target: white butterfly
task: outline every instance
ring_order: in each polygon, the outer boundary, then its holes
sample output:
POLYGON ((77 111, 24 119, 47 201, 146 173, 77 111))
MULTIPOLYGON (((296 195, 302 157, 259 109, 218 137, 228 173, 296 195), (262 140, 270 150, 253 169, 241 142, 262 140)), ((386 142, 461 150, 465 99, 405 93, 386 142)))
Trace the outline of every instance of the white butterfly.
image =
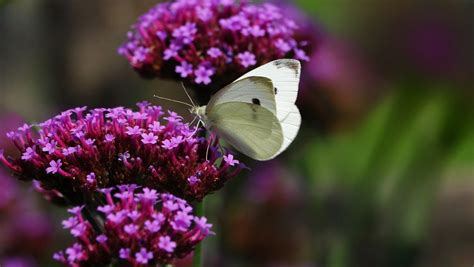
POLYGON ((218 136, 222 138, 242 153, 256 160, 270 160, 284 151, 295 138, 299 130, 301 122, 301 115, 295 103, 297 97, 301 66, 299 60, 289 59, 279 59, 261 66, 245 74, 216 93, 205 106, 191 108, 191 113, 195 114, 208 130, 216 132, 218 136))

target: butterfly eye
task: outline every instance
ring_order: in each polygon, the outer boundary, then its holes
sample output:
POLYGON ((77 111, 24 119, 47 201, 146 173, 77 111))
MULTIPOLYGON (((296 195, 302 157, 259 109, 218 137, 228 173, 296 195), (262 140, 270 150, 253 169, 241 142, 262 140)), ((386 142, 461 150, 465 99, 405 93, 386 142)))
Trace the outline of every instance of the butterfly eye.
POLYGON ((278 91, 276 87, 274 87, 274 91, 275 95, 279 92, 278 91))
POLYGON ((260 106, 261 104, 259 99, 255 98, 253 98, 252 101, 253 104, 258 105, 260 106))

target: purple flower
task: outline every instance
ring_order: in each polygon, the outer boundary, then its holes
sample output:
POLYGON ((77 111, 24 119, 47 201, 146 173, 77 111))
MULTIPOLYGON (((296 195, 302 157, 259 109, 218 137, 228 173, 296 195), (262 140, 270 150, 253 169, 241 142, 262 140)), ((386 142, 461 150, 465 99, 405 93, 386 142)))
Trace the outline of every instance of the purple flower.
POLYGON ((196 9, 196 13, 199 19, 203 21, 203 22, 207 22, 208 20, 212 19, 213 15, 213 13, 210 8, 206 7, 202 7, 198 6, 196 9))
POLYGON ((154 121, 156 122, 152 122, 154 123, 149 125, 149 130, 156 133, 161 132, 165 127, 166 126, 162 126, 159 121, 154 121))
POLYGON ((172 137, 169 141, 168 139, 163 141, 162 143, 162 147, 169 150, 179 146, 184 140, 181 135, 177 137, 172 137))
POLYGON ((87 182, 91 184, 92 184, 96 182, 96 178, 95 173, 91 172, 93 173, 88 174, 86 177, 87 182))
POLYGON ((195 217, 194 220, 198 228, 199 227, 200 229, 202 234, 203 234, 207 235, 211 233, 210 230, 212 228, 212 224, 207 223, 207 218, 203 217, 195 217))
POLYGON ((143 193, 138 194, 137 196, 141 199, 145 201, 150 201, 154 202, 158 197, 157 191, 153 189, 145 188, 143 189, 143 193))
POLYGON ((253 26, 245 28, 242 30, 242 34, 246 36, 250 36, 249 35, 256 37, 261 37, 265 35, 265 30, 264 30, 258 25, 253 25, 253 26))
POLYGON ((149 134, 144 133, 140 136, 142 136, 142 138, 141 142, 144 144, 156 144, 158 139, 159 138, 152 133, 147 133, 149 134))
POLYGON ((139 126, 135 126, 133 127, 127 127, 127 129, 126 133, 129 135, 140 135, 142 131, 142 130, 139 126))
POLYGON ((210 83, 211 83, 211 81, 210 77, 215 73, 214 70, 203 65, 200 65, 194 73, 196 78, 195 77, 195 81, 197 84, 201 84, 202 83, 206 85, 210 83))
POLYGON ((78 221, 77 217, 71 217, 66 220, 63 220, 62 222, 63 228, 68 229, 74 227, 76 224, 77 226, 78 221))
POLYGON ((252 66, 256 64, 256 62, 255 55, 250 52, 246 51, 238 54, 237 57, 238 60, 241 65, 246 68, 250 66, 252 66))
POLYGON ((50 142, 45 144, 45 145, 42 149, 42 151, 47 152, 50 154, 54 153, 56 149, 57 142, 53 141, 50 142))
POLYGON ((62 165, 62 163, 60 159, 59 159, 55 161, 54 160, 50 161, 49 165, 51 166, 47 168, 46 167, 46 171, 49 175, 49 173, 53 174, 57 173, 62 165))
POLYGON ((130 251, 132 251, 128 248, 121 248, 119 251, 119 257, 122 259, 128 259, 130 255, 130 251))
POLYGON ((105 206, 100 206, 96 209, 100 212, 105 213, 103 214, 108 214, 112 212, 114 209, 114 207, 110 205, 103 205, 105 206))
POLYGON ((104 243, 109 239, 105 236, 107 235, 101 234, 103 235, 100 235, 96 237, 96 241, 100 243, 104 243))
POLYGON ((62 223, 69 228, 76 228, 81 224, 81 230, 73 233, 78 242, 66 249, 67 261, 62 256, 63 252, 56 253, 54 259, 62 262, 69 266, 108 266, 113 259, 121 258, 129 265, 133 263, 148 264, 153 260, 153 264, 168 264, 178 258, 182 258, 192 252, 197 244, 212 233, 210 230, 212 225, 208 224, 205 217, 197 218, 191 213, 192 209, 186 201, 167 193, 158 194, 156 199, 151 200, 142 196, 150 193, 152 189, 147 188, 139 189, 133 186, 121 186, 118 190, 121 194, 125 190, 132 193, 132 197, 125 201, 121 198, 114 198, 117 189, 109 190, 102 190, 105 198, 109 203, 109 208, 113 210, 111 214, 121 214, 122 218, 120 223, 102 213, 100 207, 98 210, 101 217, 99 221, 103 221, 102 233, 97 233, 89 222, 83 218, 80 212, 75 212, 73 216, 62 223), (167 203, 173 203, 175 208, 171 210, 166 207, 167 203), (131 214, 136 214, 141 217, 135 221, 131 214))
MULTIPOLYGON (((84 197, 101 188, 107 188, 112 185, 138 182, 142 185, 152 186, 161 191, 171 192, 189 200, 200 200, 206 195, 222 187, 228 179, 238 174, 242 167, 229 168, 229 164, 223 161, 216 143, 209 146, 209 141, 203 138, 188 138, 196 129, 184 123, 182 117, 171 110, 166 117, 161 107, 140 103, 138 111, 121 107, 106 109, 83 110, 80 117, 73 112, 64 112, 42 124, 37 134, 32 133, 33 129, 29 129, 24 132, 14 132, 12 141, 20 153, 15 156, 6 156, 0 153, 0 161, 23 180, 37 179, 38 188, 47 198, 51 199, 51 192, 55 192, 54 199, 58 204, 61 197, 73 201, 73 205, 81 205, 85 202, 84 197), (188 179, 191 175, 200 179, 200 186, 190 186, 188 179), (207 159, 205 151, 209 151, 207 159), (81 137, 76 137, 79 132, 81 137)), ((104 202, 96 205, 103 206, 104 202)))
POLYGON ((174 218, 175 219, 171 222, 171 226, 172 226, 174 230, 179 231, 186 231, 191 224, 193 217, 185 212, 179 211, 178 211, 174 218))
POLYGON ((200 181, 196 176, 191 176, 187 179, 188 181, 191 186, 192 186, 196 184, 200 181))
POLYGON ((82 236, 86 231, 87 230, 87 226, 83 223, 79 223, 73 227, 70 232, 71 232, 72 235, 76 237, 82 236))
POLYGON ((179 206, 178 204, 171 200, 168 200, 164 202, 163 205, 164 208, 170 211, 173 211, 178 210, 179 206))
POLYGON ((188 21, 188 23, 173 30, 172 35, 177 40, 183 43, 184 44, 188 44, 192 42, 195 34, 196 34, 197 30, 196 25, 195 23, 189 23, 188 21))
POLYGON ((305 61, 309 61, 309 58, 304 50, 295 48, 294 50, 295 52, 295 58, 301 60, 305 61))
POLYGON ((141 213, 135 210, 135 211, 130 212, 128 215, 128 216, 131 220, 135 222, 136 221, 141 217, 141 213))
POLYGON ((66 250, 67 258, 69 262, 74 262, 80 260, 84 255, 83 247, 80 244, 76 243, 73 246, 67 249, 66 250))
POLYGON ((174 43, 172 43, 169 48, 164 51, 164 54, 163 59, 168 60, 178 55, 178 51, 179 51, 181 47, 174 43))
POLYGON ((35 151, 30 147, 29 146, 23 154, 22 153, 21 159, 25 160, 29 160, 32 159, 35 154, 35 151))
POLYGON ((160 248, 170 253, 172 253, 176 247, 176 242, 171 241, 171 238, 168 236, 161 236, 159 239, 159 245, 158 243, 159 248, 160 248))
POLYGON ((64 257, 64 252, 61 251, 61 252, 54 253, 53 255, 53 259, 57 261, 64 262, 66 262, 65 255, 64 257))
POLYGON ((141 248, 140 252, 137 252, 135 255, 136 261, 139 263, 143 264, 147 264, 149 260, 153 259, 153 254, 152 252, 148 252, 145 248, 141 248))
POLYGON ((228 154, 223 157, 223 158, 226 163, 231 166, 234 166, 235 164, 239 164, 239 161, 233 158, 235 157, 231 154, 228 154))
POLYGON ((85 143, 90 146, 91 146, 95 143, 95 139, 90 138, 86 140, 85 143))
POLYGON ((158 4, 140 17, 127 35, 127 40, 119 49, 119 54, 125 57, 133 68, 141 74, 148 77, 168 77, 185 79, 193 83, 207 85, 211 83, 214 74, 230 73, 229 82, 246 71, 252 66, 259 65, 280 58, 301 57, 299 50, 305 50, 308 54, 310 46, 306 46, 302 39, 296 23, 283 14, 287 8, 281 9, 271 4, 256 5, 246 1, 237 2, 226 0, 217 0, 213 1, 199 0, 190 2, 186 0, 177 0, 171 2, 158 4), (231 64, 240 53, 245 58, 237 58, 239 66, 231 64), (192 66, 198 66, 194 71, 192 66), (204 64, 206 68, 200 68, 204 64))
POLYGON ((105 136, 105 140, 103 141, 107 142, 111 142, 115 140, 115 136, 111 134, 106 134, 105 136))
POLYGON ((223 54, 221 50, 220 49, 215 47, 212 47, 207 50, 207 55, 208 55, 212 58, 216 58, 222 55, 223 54))
POLYGON ((124 226, 124 230, 127 234, 131 235, 134 235, 138 230, 138 226, 134 224, 128 224, 130 225, 126 225, 124 226))
POLYGON ((151 221, 147 220, 146 222, 145 220, 145 228, 152 233, 158 232, 161 228, 161 223, 159 221, 155 220, 151 221))
POLYGON ((291 49, 291 45, 283 40, 283 39, 280 38, 276 40, 275 45, 282 53, 286 53, 290 51, 291 49))
POLYGON ((63 148, 62 150, 62 154, 65 156, 71 155, 77 152, 78 151, 77 147, 66 147, 68 148, 63 148))
POLYGON ((186 61, 182 61, 175 69, 176 73, 181 74, 179 75, 183 78, 189 77, 188 76, 193 73, 193 68, 192 64, 187 63, 186 61))

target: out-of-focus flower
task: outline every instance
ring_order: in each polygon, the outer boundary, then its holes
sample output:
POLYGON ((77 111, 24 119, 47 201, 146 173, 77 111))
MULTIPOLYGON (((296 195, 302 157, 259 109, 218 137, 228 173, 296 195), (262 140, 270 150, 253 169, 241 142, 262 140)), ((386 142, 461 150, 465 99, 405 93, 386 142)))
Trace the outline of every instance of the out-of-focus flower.
POLYGON ((141 16, 128 34, 128 41, 119 48, 119 53, 128 59, 132 67, 144 76, 184 78, 192 83, 205 85, 210 84, 215 76, 219 75, 223 77, 239 75, 252 68, 277 58, 294 58, 307 61, 308 40, 299 39, 297 35, 298 27, 294 21, 284 15, 284 11, 275 5, 266 3, 261 5, 251 4, 246 1, 236 3, 232 0, 178 0, 165 3, 160 3, 141 16))
POLYGON ((28 257, 23 257, 18 256, 14 257, 11 257, 4 259, 0 261, 0 265, 4 267, 33 267, 38 266, 36 265, 34 260, 28 257))
POLYGON ((321 43, 317 52, 312 55, 312 60, 308 65, 307 72, 310 79, 318 82, 321 86, 333 88, 333 90, 342 91, 342 90, 350 92, 353 91, 358 92, 368 86, 368 85, 373 78, 366 63, 357 53, 353 48, 343 42, 327 36, 321 43))
POLYGON ((251 174, 246 185, 246 201, 262 204, 269 204, 277 206, 284 206, 301 199, 301 193, 298 182, 300 179, 280 162, 273 160, 275 161, 266 162, 259 165, 251 174))
POLYGON ((14 178, 9 177, 5 171, 0 169, 0 188, 2 188, 2 192, 0 195, 0 213, 9 208, 11 204, 12 204, 18 193, 18 187, 15 182, 14 178))
POLYGON ((253 170, 244 186, 244 194, 239 195, 237 199, 230 200, 225 208, 232 211, 222 216, 222 235, 227 248, 234 254, 247 259, 246 266, 273 266, 279 263, 286 263, 290 266, 298 266, 312 257, 306 251, 311 252, 309 235, 310 227, 307 223, 310 217, 307 212, 307 193, 301 183, 300 177, 285 166, 283 162, 276 160, 258 164, 253 170), (282 229, 288 229, 292 234, 281 234, 282 229), (288 246, 294 249, 287 250, 288 246), (263 264, 271 262, 275 264, 263 264))
POLYGON ((0 266, 35 266, 34 263, 48 247, 51 237, 52 231, 50 219, 40 212, 35 204, 36 199, 30 194, 27 189, 21 187, 15 179, 7 175, 3 170, 0 170, 0 185, 2 192, 0 195, 0 266), (28 255, 28 258, 23 258, 22 255, 28 255))
POLYGON ((14 113, 6 111, 2 111, 0 110, 0 144, 0 148, 2 148, 6 151, 10 153, 12 153, 16 152, 15 149, 14 145, 7 139, 9 138, 5 138, 6 134, 13 129, 15 129, 22 126, 23 120, 20 116, 14 113))
MULTIPOLYGON (((0 186, 1 190, 0 197, 0 266, 21 267, 34 267, 41 256, 47 249, 52 236, 51 225, 48 217, 40 212, 39 208, 36 204, 37 200, 34 196, 27 188, 23 188, 19 181, 16 180, 12 177, 0 165, 0 186)), ((9 153, 13 153, 17 152, 15 147, 5 135, 9 126, 10 129, 20 127, 22 122, 20 117, 12 113, 4 112, 0 117, 0 142, 9 153)))
POLYGON ((313 126, 319 128, 323 131, 329 131, 341 127, 347 127, 347 123, 353 122, 366 111, 367 107, 370 107, 369 102, 382 86, 381 81, 377 75, 370 66, 370 62, 359 53, 355 47, 342 41, 327 35, 319 42, 318 49, 311 55, 311 59, 303 71, 300 91, 301 95, 298 100, 298 106, 302 109, 303 118, 305 113, 311 114, 313 126))
POLYGON ((184 200, 167 193, 159 194, 156 190, 148 188, 138 191, 136 185, 119 185, 118 189, 110 188, 101 190, 105 196, 106 204, 97 209, 102 218, 103 225, 98 226, 103 229, 102 233, 97 233, 93 226, 81 214, 83 207, 78 207, 68 210, 74 215, 63 222, 64 228, 69 229, 72 235, 77 238, 77 242, 63 252, 55 253, 54 258, 68 266, 105 266, 110 263, 112 259, 117 259, 123 264, 127 264, 131 266, 154 266, 158 264, 166 264, 171 262, 175 259, 184 257, 194 250, 195 246, 210 234, 212 225, 207 223, 206 217, 197 217, 193 215, 191 206, 184 200))
POLYGON ((227 180, 235 175, 242 169, 242 165, 222 160, 216 143, 210 144, 206 139, 196 137, 194 128, 182 122, 182 117, 171 111, 165 116, 160 106, 152 106, 147 103, 139 103, 139 112, 121 107, 108 109, 102 108, 94 109, 87 112, 85 107, 68 110, 38 125, 39 129, 38 134, 32 129, 34 125, 28 125, 15 132, 8 133, 9 137, 21 153, 21 156, 8 159, 0 153, 0 160, 21 179, 28 180, 34 179, 40 182, 35 186, 51 199, 65 198, 71 205, 83 205, 97 189, 127 183, 135 183, 175 194, 189 200, 200 200, 206 195, 222 187, 227 180), (190 176, 196 178, 189 181, 190 176))

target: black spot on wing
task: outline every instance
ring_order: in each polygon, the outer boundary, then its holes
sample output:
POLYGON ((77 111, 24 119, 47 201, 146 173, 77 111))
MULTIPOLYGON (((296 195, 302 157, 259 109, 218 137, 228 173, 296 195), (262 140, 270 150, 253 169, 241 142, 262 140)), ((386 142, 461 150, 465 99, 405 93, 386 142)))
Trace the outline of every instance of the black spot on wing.
POLYGON ((253 104, 258 105, 260 106, 261 104, 260 100, 257 98, 253 98, 252 101, 253 104))
POLYGON ((274 94, 276 95, 278 92, 277 88, 275 86, 274 88, 274 94))

